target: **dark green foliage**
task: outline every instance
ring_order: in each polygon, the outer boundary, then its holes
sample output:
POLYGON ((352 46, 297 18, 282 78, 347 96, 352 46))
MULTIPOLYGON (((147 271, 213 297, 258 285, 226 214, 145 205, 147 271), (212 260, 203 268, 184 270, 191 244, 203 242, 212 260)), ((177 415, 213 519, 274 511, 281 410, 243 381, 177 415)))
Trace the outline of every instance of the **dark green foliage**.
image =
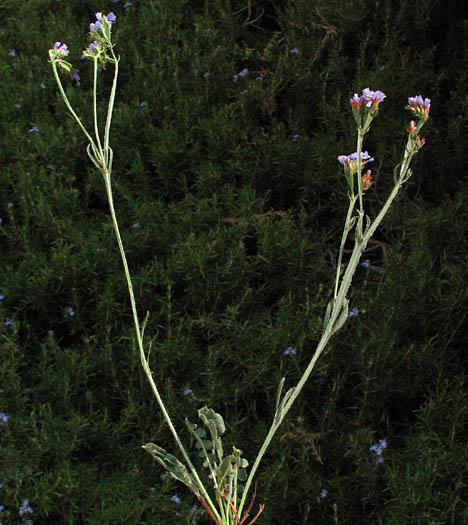
MULTIPOLYGON (((67 42, 74 67, 80 69, 81 87, 63 76, 66 93, 89 129, 91 124, 92 69, 79 59, 95 11, 116 12, 114 31, 121 68, 111 138, 114 153, 114 198, 141 318, 150 311, 146 336, 154 342, 150 364, 174 422, 196 459, 198 449, 183 420, 197 421, 197 410, 206 404, 224 417, 223 445, 228 454, 235 445, 251 465, 271 423, 280 378, 286 376, 285 390, 295 384, 315 350, 331 289, 347 201, 346 185, 336 157, 355 151, 355 130, 348 98, 368 86, 388 94, 363 148, 374 156, 375 183, 364 197, 369 214, 375 217, 392 185, 392 170, 401 158, 410 113, 404 110, 407 98, 418 94, 432 98, 431 119, 423 131, 428 143, 414 162, 414 175, 368 246, 369 268, 358 268, 349 303, 360 310, 332 340, 266 455, 259 471, 256 502, 267 504, 258 524, 350 523, 421 524, 466 523, 468 493, 467 406, 467 185, 466 172, 468 27, 462 1, 429 1, 229 0, 136 0, 124 10, 122 2, 4 0, 0 5, 0 180, 1 295, 0 306, 0 412, 9 419, 0 423, 0 522, 21 524, 28 516, 36 524, 129 524, 208 523, 206 514, 187 517, 196 500, 182 484, 176 485, 140 446, 152 441, 171 453, 178 454, 138 362, 129 298, 102 182, 85 153, 86 140, 64 106, 46 56, 56 39, 67 42), (384 438, 388 441, 381 465, 369 447, 384 438), (35 512, 21 519, 17 510, 26 498, 35 512), (290 345, 298 353, 284 355, 290 345), (248 73, 233 80, 246 67, 248 73)), ((104 103, 113 79, 111 68, 99 75, 99 98, 104 103)))

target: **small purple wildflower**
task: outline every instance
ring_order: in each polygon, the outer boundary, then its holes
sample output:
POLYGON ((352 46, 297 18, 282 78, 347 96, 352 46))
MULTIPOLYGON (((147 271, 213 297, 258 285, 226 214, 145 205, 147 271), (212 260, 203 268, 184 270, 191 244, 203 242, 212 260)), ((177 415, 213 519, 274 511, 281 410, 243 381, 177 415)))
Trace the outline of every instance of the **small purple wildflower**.
POLYGON ((186 387, 185 387, 183 392, 183 396, 184 394, 185 396, 189 394, 191 392, 190 388, 186 387))
POLYGON ((286 355, 295 355, 296 353, 296 349, 290 346, 285 350, 284 350, 283 354, 286 355))
POLYGON ((13 50, 8 53, 8 54, 13 57, 16 56, 16 52, 13 50))
POLYGON ((19 509, 19 514, 20 516, 24 516, 26 514, 31 514, 34 512, 32 507, 29 506, 29 501, 28 499, 24 499, 22 504, 19 509))
POLYGON ((237 82, 238 78, 243 77, 248 73, 248 69, 244 68, 242 71, 237 74, 236 73, 233 77, 233 81, 236 82, 237 82))
POLYGON ((290 50, 290 53, 293 54, 299 54, 299 50, 296 48, 294 48, 290 50))
POLYGON ((36 126, 34 126, 28 130, 30 132, 28 133, 39 132, 39 128, 36 126))
POLYGON ((143 101, 140 103, 140 107, 143 107, 147 106, 147 102, 145 101, 143 101))
POLYGON ((140 227, 140 223, 139 222, 135 222, 132 226, 132 228, 138 228, 140 227))
POLYGON ((63 56, 67 56, 69 55, 69 51, 67 46, 66 44, 59 41, 56 41, 54 44, 54 48, 63 54, 63 56))
POLYGON ((125 5, 124 3, 123 7, 125 10, 126 8, 131 6, 133 4, 130 2, 125 2, 125 5))
MULTIPOLYGON (((347 156, 343 155, 338 156, 338 160, 344 167, 345 173, 353 174, 357 172, 357 151, 347 156)), ((369 155, 367 151, 361 153, 361 167, 363 167, 366 163, 374 161, 374 158, 369 155)))
POLYGON ((14 321, 10 319, 8 319, 4 322, 4 326, 14 326, 14 321))
POLYGON ((181 503, 181 500, 179 496, 177 495, 179 494, 173 494, 175 495, 171 496, 171 500, 176 503, 179 504, 181 503))
POLYGON ((385 448, 387 448, 387 443, 386 439, 381 439, 378 444, 371 445, 368 449, 375 452, 377 456, 376 461, 378 463, 382 463, 384 460, 382 453, 385 448))
POLYGON ((97 50, 98 44, 97 40, 95 40, 89 44, 89 50, 95 54, 97 50))
POLYGON ((77 86, 78 86, 82 85, 80 83, 79 69, 74 69, 73 71, 69 73, 70 78, 73 80, 75 80, 77 86))
POLYGON ((297 140, 300 136, 299 134, 293 134, 291 140, 294 142, 298 141, 297 140))
POLYGON ((208 78, 210 76, 210 72, 206 72, 203 74, 204 78, 208 78))
POLYGON ((19 109, 20 107, 21 109, 22 105, 18 103, 14 104, 14 107, 19 109))
POLYGON ((45 83, 41 83, 40 86, 42 89, 46 89, 46 87, 45 83))
POLYGON ((418 96, 408 98, 408 104, 405 108, 410 110, 419 118, 425 121, 428 117, 431 104, 431 99, 427 98, 423 99, 421 95, 416 95, 418 96))
POLYGON ((325 489, 322 489, 321 493, 320 491, 320 498, 322 499, 326 497, 328 493, 329 492, 325 489))
POLYGON ((3 300, 4 299, 4 295, 2 294, 0 294, 0 300, 3 300))
POLYGON ((66 310, 68 314, 72 317, 76 314, 75 313, 71 307, 68 307, 66 310))
POLYGON ((7 423, 9 419, 9 418, 5 413, 1 412, 0 413, 0 422, 5 423, 7 423))
POLYGON ((362 261, 361 264, 363 267, 368 268, 370 263, 369 259, 366 259, 362 261))
POLYGON ((381 90, 373 91, 368 88, 366 88, 362 91, 362 95, 360 97, 356 92, 350 100, 350 102, 354 110, 359 111, 361 108, 366 107, 370 108, 373 106, 378 106, 379 103, 383 101, 386 96, 381 90))
MULTIPOLYGON (((96 18, 96 22, 90 24, 90 31, 97 30, 99 31, 102 20, 102 16, 103 18, 102 12, 98 12, 95 14, 96 18)), ((112 12, 111 12, 104 16, 110 24, 114 23, 116 21, 116 17, 114 13, 112 12)))
POLYGON ((357 307, 353 307, 348 313, 348 318, 350 318, 358 315, 359 311, 357 307))

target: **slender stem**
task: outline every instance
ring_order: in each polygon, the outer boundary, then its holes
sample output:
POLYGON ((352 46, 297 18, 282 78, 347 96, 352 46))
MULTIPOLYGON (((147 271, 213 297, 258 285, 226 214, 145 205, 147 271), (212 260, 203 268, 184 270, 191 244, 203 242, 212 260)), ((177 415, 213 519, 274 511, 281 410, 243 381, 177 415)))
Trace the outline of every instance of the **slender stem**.
MULTIPOLYGON (((104 148, 106 156, 109 148, 109 137, 112 118, 115 98, 116 89, 117 85, 118 69, 118 63, 119 61, 115 55, 111 45, 110 49, 114 62, 114 68, 115 66, 114 74, 114 78, 109 101, 106 123, 104 137, 104 148)), ((106 164, 108 161, 108 157, 106 157, 106 164)))
POLYGON ((99 135, 97 112, 97 60, 94 60, 94 77, 93 104, 95 132, 98 149, 92 138, 84 127, 70 104, 62 86, 56 67, 56 63, 52 61, 53 70, 59 89, 67 107, 76 120, 88 139, 94 154, 96 158, 90 157, 100 170, 104 179, 113 225, 118 244, 125 273, 129 292, 141 363, 160 408, 172 434, 188 465, 199 488, 216 519, 221 519, 217 509, 206 490, 181 441, 166 409, 155 383, 146 357, 144 352, 142 334, 141 334, 133 288, 125 253, 114 208, 111 183, 111 166, 107 164, 113 155, 109 147, 109 132, 114 104, 118 72, 118 61, 112 51, 114 59, 115 69, 113 84, 109 104, 105 129, 104 141, 105 153, 102 148, 99 135))
POLYGON ((56 61, 52 60, 52 68, 61 94, 68 109, 77 122, 89 141, 93 149, 95 149, 95 145, 92 138, 83 125, 80 119, 72 107, 64 90, 58 73, 56 65, 56 61))
MULTIPOLYGON (((238 511, 241 516, 242 511, 248 491, 260 463, 274 435, 298 396, 309 377, 318 359, 325 348, 334 332, 335 324, 338 320, 356 269, 365 247, 384 217, 402 185, 408 170, 412 156, 409 149, 410 138, 405 150, 404 159, 401 168, 399 178, 378 215, 360 239, 356 238, 352 254, 340 285, 338 295, 335 288, 335 301, 329 321, 310 362, 283 408, 279 419, 275 418, 255 460, 246 483, 238 511)), ((358 162, 360 158, 359 148, 363 142, 358 140, 358 162)), ((347 219, 349 218, 352 208, 350 203, 347 219)), ((362 220, 363 213, 360 216, 358 220, 362 220)))
POLYGON ((353 212, 357 196, 353 195, 350 195, 350 201, 343 231, 337 264, 335 283, 334 299, 336 299, 337 295, 341 271, 341 266, 345 243, 349 233, 350 229, 349 224, 350 226, 352 212, 353 212))
POLYGON ((220 517, 215 506, 210 498, 191 461, 181 441, 163 402, 156 385, 152 377, 152 373, 145 355, 143 345, 134 295, 132 283, 124 249, 120 234, 114 207, 111 184, 111 175, 104 166, 103 173, 105 184, 113 225, 117 240, 126 277, 130 298, 141 363, 146 374, 155 397, 172 434, 188 465, 204 497, 210 506, 213 513, 219 519, 220 517))
POLYGON ((359 206, 360 212, 358 220, 362 226, 362 219, 364 214, 363 209, 363 194, 362 171, 362 161, 361 157, 363 138, 364 138, 364 134, 361 129, 358 128, 357 141, 357 176, 359 200, 359 206))
POLYGON ((93 98, 93 109, 94 119, 95 135, 98 147, 99 152, 103 165, 108 163, 105 161, 100 139, 99 133, 97 113, 97 95, 98 61, 95 57, 94 62, 94 75, 93 98))

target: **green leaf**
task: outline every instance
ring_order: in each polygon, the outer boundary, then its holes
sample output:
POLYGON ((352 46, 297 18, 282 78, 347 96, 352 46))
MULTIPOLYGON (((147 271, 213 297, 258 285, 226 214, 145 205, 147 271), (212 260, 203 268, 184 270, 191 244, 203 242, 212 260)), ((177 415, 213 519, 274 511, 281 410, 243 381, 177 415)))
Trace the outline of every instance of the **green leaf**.
POLYGON ((195 495, 200 496, 200 492, 196 482, 192 475, 188 472, 186 468, 177 458, 160 447, 152 443, 147 443, 141 447, 151 454, 154 459, 162 465, 173 478, 183 483, 193 491, 195 495))
POLYGON ((216 451, 219 461, 222 461, 223 457, 223 450, 221 438, 219 436, 225 432, 225 426, 224 421, 221 415, 217 413, 212 409, 205 406, 198 411, 199 416, 209 431, 211 436, 213 447, 213 451, 216 451))

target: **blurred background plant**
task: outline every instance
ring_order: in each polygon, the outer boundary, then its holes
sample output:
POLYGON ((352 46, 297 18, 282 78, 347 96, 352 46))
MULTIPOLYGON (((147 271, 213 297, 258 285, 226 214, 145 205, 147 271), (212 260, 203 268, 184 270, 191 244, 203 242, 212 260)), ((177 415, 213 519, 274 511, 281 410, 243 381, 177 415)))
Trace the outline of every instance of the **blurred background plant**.
MULTIPOLYGON (((189 492, 172 482, 140 447, 147 440, 171 447, 172 439, 148 390, 135 348, 129 303, 101 180, 83 152, 87 141, 69 115, 55 86, 45 56, 55 41, 66 39, 76 70, 64 83, 66 92, 85 123, 93 122, 87 106, 92 89, 92 68, 80 61, 84 28, 96 11, 115 12, 119 21, 114 34, 125 69, 121 70, 113 129, 115 198, 140 311, 151 311, 146 334, 154 334, 152 369, 180 429, 185 417, 207 403, 224 416, 229 437, 251 462, 270 425, 279 378, 295 384, 318 341, 334 275, 347 188, 335 157, 354 148, 354 124, 349 111, 349 97, 367 85, 383 90, 388 97, 366 146, 374 157, 374 184, 365 197, 370 215, 381 206, 393 182, 391 169, 399 159, 408 114, 401 107, 417 92, 432 98, 431 118, 424 132, 430 146, 414 160, 414 175, 368 247, 349 303, 354 315, 332 343, 267 454, 258 474, 257 501, 267 503, 259 523, 430 523, 465 523, 468 478, 466 366, 467 320, 466 211, 467 49, 467 16, 461 3, 450 1, 395 2, 294 0, 281 3, 265 0, 91 2, 39 0, 4 0, 0 5, 1 132, 0 137, 1 348, 0 353, 0 520, 4 523, 184 523, 209 523, 189 492)), ((103 93, 108 93, 112 80, 107 71, 100 73, 103 93)))

